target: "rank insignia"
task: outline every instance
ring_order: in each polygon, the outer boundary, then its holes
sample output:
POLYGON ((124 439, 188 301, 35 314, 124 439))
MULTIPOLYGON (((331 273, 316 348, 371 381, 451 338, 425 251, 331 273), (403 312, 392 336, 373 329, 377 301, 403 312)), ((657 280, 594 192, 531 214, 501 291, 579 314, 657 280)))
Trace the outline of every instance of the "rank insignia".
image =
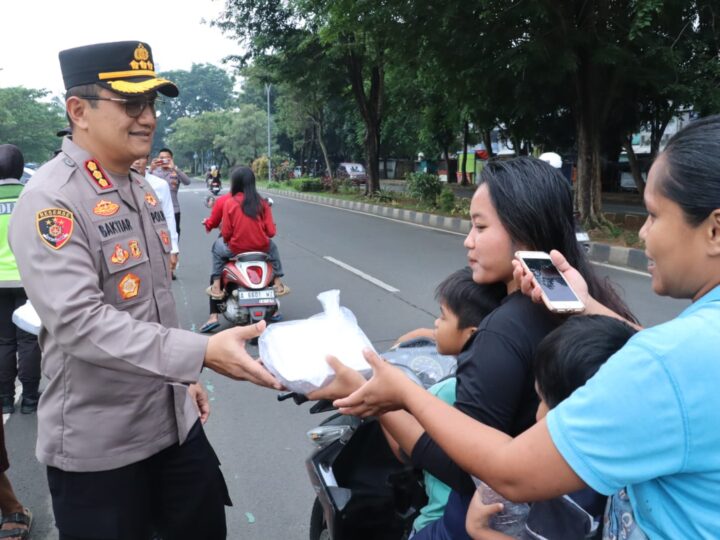
POLYGON ((142 254, 141 250, 139 246, 139 241, 137 240, 131 240, 129 243, 130 253, 133 258, 137 259, 141 258, 142 254))
POLYGON ((74 215, 69 211, 57 208, 48 208, 37 212, 36 219, 37 231, 42 241, 51 248, 57 250, 64 246, 68 242, 72 235, 74 224, 74 215))
POLYGON ((168 232, 164 230, 161 230, 160 233, 161 239, 164 245, 169 245, 170 241, 170 238, 168 232))
POLYGON ((149 193, 145 193, 145 199, 148 204, 152 206, 156 206, 158 202, 156 198, 153 194, 149 193))
POLYGON ((119 209, 119 205, 111 201, 107 200, 100 200, 93 209, 93 213, 100 216, 108 217, 113 215, 117 213, 119 209))
POLYGON ((103 190, 113 188, 113 184, 107 178, 107 176, 97 161, 90 159, 85 162, 85 167, 94 183, 103 190))
POLYGON ((118 285, 118 288, 121 298, 125 300, 136 297, 138 295, 141 281, 139 277, 131 273, 127 273, 121 280, 118 285))
POLYGON ((128 251, 124 250, 120 244, 116 244, 114 250, 113 254, 111 257, 111 262, 117 265, 121 265, 125 263, 129 257, 128 251))

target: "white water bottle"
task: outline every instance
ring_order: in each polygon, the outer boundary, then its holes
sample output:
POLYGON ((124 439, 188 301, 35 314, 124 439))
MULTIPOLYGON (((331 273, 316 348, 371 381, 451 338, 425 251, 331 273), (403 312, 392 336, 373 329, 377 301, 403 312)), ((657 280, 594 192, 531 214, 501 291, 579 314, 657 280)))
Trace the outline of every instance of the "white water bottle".
POLYGON ((528 503, 514 503, 504 498, 483 482, 473 476, 473 480, 479 492, 482 503, 488 505, 498 503, 502 503, 504 507, 502 511, 490 517, 489 521, 489 525, 491 529, 505 534, 517 539, 522 538, 530 507, 528 503))

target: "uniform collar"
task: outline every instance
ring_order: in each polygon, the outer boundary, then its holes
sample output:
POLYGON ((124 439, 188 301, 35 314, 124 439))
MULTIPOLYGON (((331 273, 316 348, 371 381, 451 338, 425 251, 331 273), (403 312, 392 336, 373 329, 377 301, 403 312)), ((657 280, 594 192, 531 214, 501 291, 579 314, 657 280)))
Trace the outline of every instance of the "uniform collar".
POLYGON ((117 186, 115 186, 109 174, 104 169, 101 163, 85 150, 69 138, 65 137, 62 144, 62 151, 64 155, 63 161, 69 166, 74 166, 78 168, 88 184, 92 186, 96 193, 101 194, 117 191, 117 186))

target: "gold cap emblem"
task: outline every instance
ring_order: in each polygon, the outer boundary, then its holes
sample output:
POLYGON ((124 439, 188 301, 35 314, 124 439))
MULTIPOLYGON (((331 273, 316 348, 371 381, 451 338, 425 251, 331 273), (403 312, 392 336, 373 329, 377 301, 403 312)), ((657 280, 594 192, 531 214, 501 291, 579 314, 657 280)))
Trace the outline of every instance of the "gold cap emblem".
POLYGON ((154 70, 153 64, 150 60, 150 53, 141 42, 137 47, 134 52, 134 60, 130 62, 130 67, 134 70, 154 70))

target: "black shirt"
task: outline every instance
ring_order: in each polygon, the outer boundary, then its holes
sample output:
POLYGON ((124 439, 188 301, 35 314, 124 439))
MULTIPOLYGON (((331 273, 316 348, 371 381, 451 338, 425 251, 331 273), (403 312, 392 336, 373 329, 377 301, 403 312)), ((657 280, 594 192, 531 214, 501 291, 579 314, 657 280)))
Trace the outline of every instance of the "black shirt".
MULTIPOLYGON (((562 321, 542 305, 535 304, 519 291, 507 296, 495 310, 484 319, 460 356, 457 369, 456 408, 484 424, 513 436, 520 434, 534 424, 538 401, 534 387, 533 356, 538 343, 562 321)), ((426 470, 462 494, 472 494, 475 487, 469 475, 452 462, 445 452, 424 432, 413 449, 411 457, 413 464, 426 470)))

